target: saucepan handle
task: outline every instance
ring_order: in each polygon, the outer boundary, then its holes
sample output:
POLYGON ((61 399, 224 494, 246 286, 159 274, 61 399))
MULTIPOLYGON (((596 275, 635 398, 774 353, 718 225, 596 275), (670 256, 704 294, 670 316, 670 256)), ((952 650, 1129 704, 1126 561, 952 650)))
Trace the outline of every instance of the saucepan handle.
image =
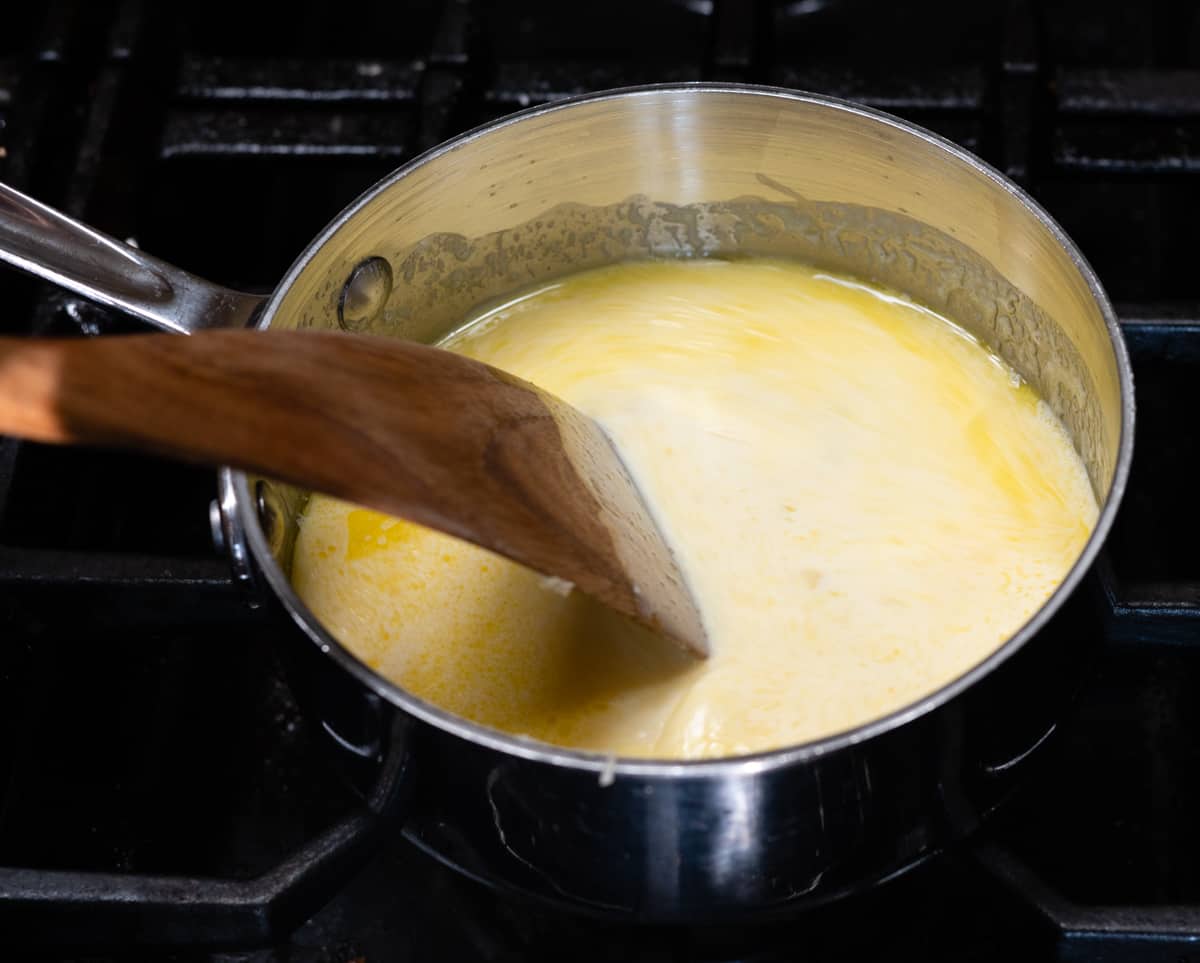
POLYGON ((120 309, 165 330, 185 334, 208 328, 246 327, 263 298, 215 285, 149 255, 110 236, 97 231, 0 182, 0 260, 103 304, 120 309))

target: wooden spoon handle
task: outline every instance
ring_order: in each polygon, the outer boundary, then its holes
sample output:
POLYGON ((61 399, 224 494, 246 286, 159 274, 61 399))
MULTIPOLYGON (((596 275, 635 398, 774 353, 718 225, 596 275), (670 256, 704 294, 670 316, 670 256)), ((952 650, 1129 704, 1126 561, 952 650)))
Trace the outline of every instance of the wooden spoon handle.
POLYGON ((185 339, 143 335, 87 339, 0 339, 0 431, 46 442, 130 447, 212 464, 228 464, 352 499, 365 497, 383 509, 453 529, 449 520, 429 517, 433 507, 452 496, 440 489, 461 487, 448 473, 462 468, 472 473, 499 422, 548 416, 540 394, 530 386, 505 392, 504 378, 483 364, 415 343, 320 333, 213 332, 185 339))
POLYGON ((323 382, 319 340, 274 346, 243 340, 244 332, 231 339, 213 335, 180 339, 150 335, 79 339, 0 338, 0 432, 51 443, 100 445, 143 449, 186 459, 267 472, 299 482, 329 477, 325 491, 337 486, 333 480, 339 450, 354 444, 353 427, 341 425, 346 413, 319 407, 348 387, 341 377, 323 382), (325 448, 336 432, 337 447, 325 448))
POLYGON ((562 576, 611 606, 661 630, 698 654, 707 654, 705 633, 677 565, 607 437, 590 419, 526 382, 453 353, 406 341, 322 332, 221 331, 180 338, 158 334, 58 340, 0 339, 0 432, 55 443, 80 443, 144 449, 180 458, 244 468, 400 516, 478 544, 547 574, 562 576))

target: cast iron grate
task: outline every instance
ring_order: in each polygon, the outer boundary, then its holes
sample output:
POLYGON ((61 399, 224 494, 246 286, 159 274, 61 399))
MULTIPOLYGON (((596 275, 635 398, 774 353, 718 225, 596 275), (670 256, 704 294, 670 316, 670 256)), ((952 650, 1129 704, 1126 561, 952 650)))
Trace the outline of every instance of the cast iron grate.
MULTIPOLYGON (((659 81, 718 80, 775 83, 832 93, 903 115, 969 147, 1028 187, 1081 245, 1119 305, 1138 377, 1139 449, 1128 499, 1096 580, 1109 617, 1109 642, 1064 732, 1046 783, 1007 810, 975 852, 958 852, 856 904, 779 927, 732 933, 595 929, 498 899, 403 847, 380 852, 346 888, 338 888, 377 822, 324 771, 264 641, 275 628, 251 617, 208 539, 212 474, 155 460, 0 442, 0 862, 0 919, 6 936, 79 944, 251 945, 282 939, 335 891, 334 901, 291 936, 293 958, 349 958, 355 955, 512 959, 579 946, 627 946, 630 958, 785 958, 799 946, 822 958, 905 948, 930 958, 1000 959, 1055 954, 1062 958, 1177 959, 1200 942, 1200 879, 1186 857, 1200 844, 1190 817, 1200 803, 1197 640, 1200 623, 1200 519, 1192 509, 1200 445, 1191 414, 1200 410, 1200 276, 1190 263, 1200 181, 1200 13, 1184 2, 1102 9, 1085 2, 911 3, 892 9, 862 0, 629 0, 601 5, 433 0, 403 5, 366 1, 331 17, 328 5, 211 3, 184 11, 137 1, 63 2, 12 11, 0 43, 0 177, 153 252, 227 285, 266 292, 322 223, 366 186, 418 152, 491 117, 595 88, 659 81), (862 912, 887 923, 863 929, 862 912)), ((134 324, 6 271, 0 273, 3 333, 89 334, 134 324)))

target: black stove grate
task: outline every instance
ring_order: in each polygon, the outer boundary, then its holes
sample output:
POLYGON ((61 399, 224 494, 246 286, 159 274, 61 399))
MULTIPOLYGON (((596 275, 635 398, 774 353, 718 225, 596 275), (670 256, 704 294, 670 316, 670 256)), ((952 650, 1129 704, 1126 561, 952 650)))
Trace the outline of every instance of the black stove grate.
MULTIPOLYGON (((139 1, 59 2, 10 11, 0 42, 0 178, 173 262, 230 286, 266 292, 322 224, 375 179, 454 133, 514 110, 592 89, 656 81, 720 80, 783 84, 845 96, 905 116, 967 146, 1032 190, 1083 248, 1119 307, 1138 377, 1139 445, 1130 491, 1096 578, 1109 636, 1044 780, 1006 810, 982 839, 856 901, 779 925, 733 931, 613 930, 516 905, 457 877, 402 844, 386 844, 343 886, 376 838, 376 819, 324 769, 270 652, 275 626, 249 612, 208 538, 212 474, 149 458, 0 442, 0 867, 0 944, 26 940, 121 951, 128 943, 174 944, 185 959, 208 959, 198 947, 275 946, 219 959, 521 959, 572 955, 641 959, 923 956, 938 959, 1188 959, 1200 944, 1200 735, 1200 517, 1192 509, 1200 457, 1200 275, 1191 265, 1200 178, 1200 13, 1188 2, 1105 8, 1083 1, 879 4, 858 0, 622 0, 601 5, 435 0, 400 5, 366 0, 338 12, 314 3, 235 4, 219 0, 185 11, 139 1)), ((134 329, 134 323, 8 271, 0 272, 0 333, 81 334, 134 329)))

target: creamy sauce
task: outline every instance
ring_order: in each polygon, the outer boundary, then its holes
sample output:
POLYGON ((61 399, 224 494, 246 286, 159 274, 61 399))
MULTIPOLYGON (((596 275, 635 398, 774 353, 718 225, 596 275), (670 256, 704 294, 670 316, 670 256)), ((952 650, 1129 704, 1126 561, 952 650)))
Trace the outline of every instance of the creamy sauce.
POLYGON ((807 741, 878 718, 951 681, 991 653, 1043 604, 1079 555, 1098 513, 1084 469, 1059 422, 1006 365, 953 323, 898 297, 793 263, 763 261, 644 262, 583 273, 524 295, 477 318, 444 345, 531 380, 597 418, 608 430, 658 516, 699 599, 714 649, 710 660, 696 664, 575 592, 565 596, 534 573, 454 539, 315 495, 302 520, 293 569, 295 587, 317 617, 362 660, 418 696, 478 722, 553 743, 627 756, 687 758, 736 754, 807 741))

